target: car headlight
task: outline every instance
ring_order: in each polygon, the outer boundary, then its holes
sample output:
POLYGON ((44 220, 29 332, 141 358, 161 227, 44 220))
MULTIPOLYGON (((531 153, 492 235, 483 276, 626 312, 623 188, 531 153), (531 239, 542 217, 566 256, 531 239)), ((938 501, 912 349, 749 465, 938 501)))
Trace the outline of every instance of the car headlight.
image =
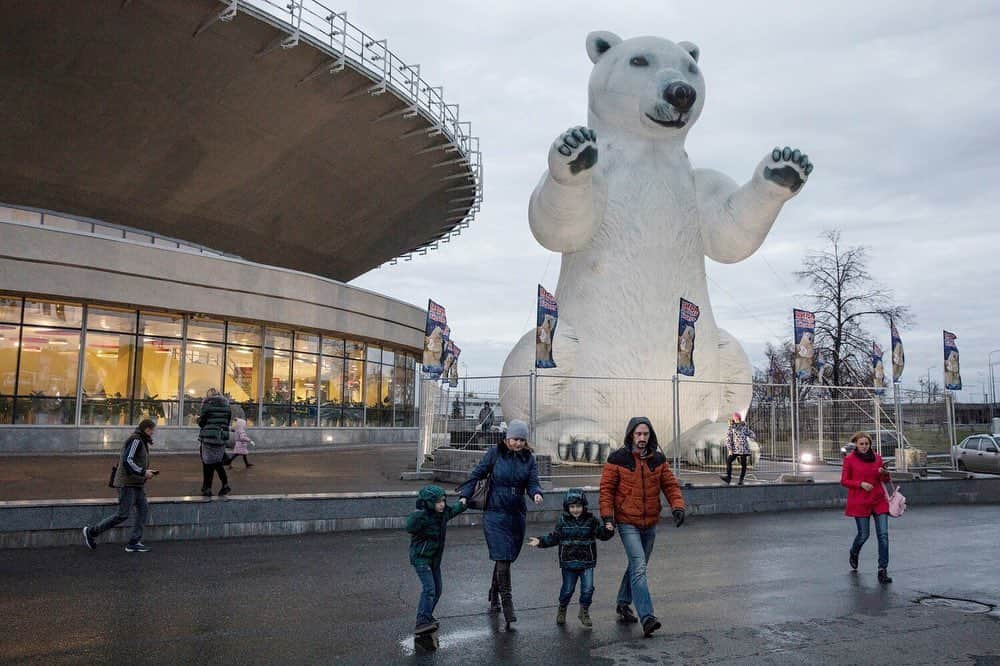
POLYGON ((812 463, 814 460, 814 454, 806 452, 801 454, 800 458, 801 462, 806 463, 812 463))

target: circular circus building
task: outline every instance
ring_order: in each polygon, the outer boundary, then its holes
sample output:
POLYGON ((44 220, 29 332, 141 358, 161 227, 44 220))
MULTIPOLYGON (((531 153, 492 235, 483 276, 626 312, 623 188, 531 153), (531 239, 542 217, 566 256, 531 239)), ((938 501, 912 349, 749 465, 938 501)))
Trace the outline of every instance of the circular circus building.
POLYGON ((0 453, 115 450, 140 418, 155 417, 165 449, 194 447, 199 402, 210 387, 223 390, 246 417, 256 441, 274 447, 416 440, 416 362, 423 343, 424 309, 344 283, 373 268, 424 253, 460 234, 480 208, 483 178, 477 140, 452 104, 411 65, 321 1, 223 0, 124 0, 100 2, 14 0, 5 4, 0 31, 0 328, 0 453))

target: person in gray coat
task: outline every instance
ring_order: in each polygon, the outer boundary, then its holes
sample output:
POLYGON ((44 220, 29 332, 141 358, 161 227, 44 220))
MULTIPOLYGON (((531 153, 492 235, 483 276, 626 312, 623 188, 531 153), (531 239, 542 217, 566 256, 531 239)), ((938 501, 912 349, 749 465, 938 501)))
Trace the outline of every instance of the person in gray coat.
POLYGON ((230 425, 232 414, 229 400, 212 387, 207 392, 202 404, 198 424, 200 428, 199 434, 200 450, 203 467, 203 485, 201 490, 202 496, 211 497, 212 491, 213 475, 217 473, 222 485, 218 495, 223 496, 231 492, 224 464, 226 457, 226 448, 231 440, 230 425))

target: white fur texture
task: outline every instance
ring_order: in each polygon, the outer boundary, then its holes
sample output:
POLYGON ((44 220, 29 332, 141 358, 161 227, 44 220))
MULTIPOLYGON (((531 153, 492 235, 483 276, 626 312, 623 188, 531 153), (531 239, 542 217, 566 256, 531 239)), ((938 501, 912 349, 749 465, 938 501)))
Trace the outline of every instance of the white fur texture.
MULTIPOLYGON (((597 133, 595 141, 585 132, 559 136, 549 150, 548 167, 531 197, 528 222, 539 244, 563 255, 556 293, 561 318, 552 345, 557 368, 539 371, 535 445, 539 451, 567 460, 598 461, 620 443, 629 416, 650 416, 664 449, 669 449, 673 428, 671 386, 668 379, 675 374, 679 300, 682 296, 700 306, 694 355, 695 381, 734 382, 727 385, 681 382, 680 412, 685 456, 694 459, 694 449, 717 448, 725 433, 727 416, 736 410, 745 414, 750 402, 751 365, 736 339, 716 326, 707 290, 705 256, 727 264, 745 259, 760 247, 782 206, 795 192, 764 177, 764 168, 778 166, 769 151, 743 187, 719 172, 692 168, 684 147, 685 135, 697 119, 706 98, 695 45, 652 37, 622 40, 609 32, 589 34, 586 48, 595 65, 589 83, 589 128, 597 133), (687 82, 696 92, 696 101, 686 113, 666 101, 665 90, 675 81, 687 82), (574 171, 571 166, 589 146, 597 148, 596 165, 574 171), (684 125, 667 127, 657 121, 684 125), (566 376, 610 379, 571 379, 566 376)), ((504 380, 501 384, 503 411, 507 419, 529 417, 529 396, 525 380, 504 380)), ((522 337, 506 360, 503 375, 528 375, 534 363, 536 337, 534 328, 522 337)), ((808 172, 796 169, 804 182, 808 172)))

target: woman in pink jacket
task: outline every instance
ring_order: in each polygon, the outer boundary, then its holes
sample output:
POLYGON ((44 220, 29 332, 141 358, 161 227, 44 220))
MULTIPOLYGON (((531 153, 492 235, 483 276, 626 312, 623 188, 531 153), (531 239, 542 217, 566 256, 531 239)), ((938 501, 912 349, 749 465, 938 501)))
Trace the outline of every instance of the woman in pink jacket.
POLYGON ((840 484, 849 489, 845 514, 856 519, 857 534, 850 550, 850 567, 857 571, 860 550, 870 535, 870 517, 874 516, 878 545, 878 581, 883 584, 891 583, 892 579, 887 575, 889 541, 888 534, 888 521, 889 507, 883 484, 890 478, 881 456, 872 451, 872 438, 866 432, 858 432, 851 439, 856 449, 844 459, 840 484))

